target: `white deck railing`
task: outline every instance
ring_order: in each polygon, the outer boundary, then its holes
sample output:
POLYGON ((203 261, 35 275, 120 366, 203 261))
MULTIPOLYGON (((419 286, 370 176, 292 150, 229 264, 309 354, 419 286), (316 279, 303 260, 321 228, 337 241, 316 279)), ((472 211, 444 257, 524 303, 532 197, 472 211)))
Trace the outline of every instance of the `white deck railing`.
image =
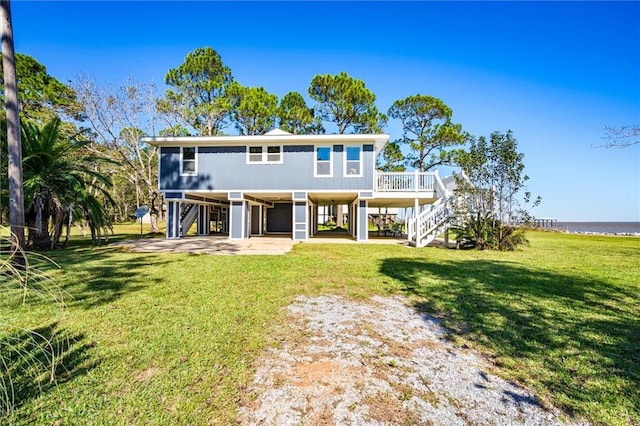
POLYGON ((452 212, 450 205, 452 201, 446 198, 441 198, 431 205, 431 209, 425 210, 416 217, 408 218, 407 229, 407 235, 408 241, 413 241, 417 247, 422 247, 430 243, 443 232, 449 228, 450 224, 450 219, 452 212))
POLYGON ((376 186, 375 190, 381 192, 407 192, 434 191, 436 187, 436 182, 442 185, 436 173, 432 172, 382 172, 376 171, 376 186))

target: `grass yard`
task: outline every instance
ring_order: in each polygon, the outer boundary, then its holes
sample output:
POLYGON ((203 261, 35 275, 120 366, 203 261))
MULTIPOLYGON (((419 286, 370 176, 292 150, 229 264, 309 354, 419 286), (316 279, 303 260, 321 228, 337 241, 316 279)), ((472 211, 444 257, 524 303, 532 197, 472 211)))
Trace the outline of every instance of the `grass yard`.
MULTIPOLYGON (((512 253, 464 251, 431 248, 414 249, 391 245, 299 244, 285 256, 217 256, 178 254, 133 254, 106 247, 94 248, 75 235, 68 249, 48 253, 62 268, 51 273, 64 293, 66 308, 36 297, 23 305, 19 296, 0 298, 0 340, 9 341, 25 330, 37 329, 42 335, 52 335, 63 364, 58 369, 56 386, 49 385, 44 375, 39 383, 14 376, 19 407, 7 420, 14 424, 141 424, 233 424, 244 387, 252 378, 252 361, 265 347, 268 335, 284 321, 282 309, 298 294, 315 295, 329 292, 363 299, 372 295, 407 294, 419 309, 438 314, 452 330, 451 339, 458 344, 469 344, 490 356, 500 374, 524 384, 544 399, 579 417, 596 423, 617 425, 640 424, 640 238, 601 237, 530 232, 531 247, 512 253)), ((139 234, 139 224, 125 228, 135 239, 139 234)))

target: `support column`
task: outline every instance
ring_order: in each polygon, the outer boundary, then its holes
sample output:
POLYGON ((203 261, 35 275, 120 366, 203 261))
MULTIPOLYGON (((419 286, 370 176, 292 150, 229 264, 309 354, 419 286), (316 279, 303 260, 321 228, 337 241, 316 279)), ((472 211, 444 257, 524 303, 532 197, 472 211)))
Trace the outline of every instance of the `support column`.
POLYGON ((167 239, 176 239, 180 238, 180 202, 176 201, 168 201, 167 204, 167 224, 166 235, 167 239))
POLYGON ((230 213, 230 207, 226 207, 219 210, 219 218, 225 220, 222 220, 221 231, 223 233, 229 233, 230 213))
POLYGON ((292 237, 294 241, 304 241, 308 239, 308 231, 309 221, 307 217, 308 215, 308 201, 295 201, 293 204, 293 233, 292 237))
POLYGON ((244 239, 246 234, 245 225, 247 221, 246 207, 246 203, 243 201, 232 201, 229 208, 229 239, 244 239))
POLYGON ((356 237, 357 241, 368 241, 368 223, 367 216, 368 200, 359 200, 358 205, 356 209, 356 214, 354 215, 356 219, 355 225, 357 230, 356 233, 356 237))
POLYGON ((319 206, 316 204, 314 204, 314 217, 312 234, 314 235, 318 233, 318 226, 319 220, 318 222, 319 206))
POLYGON ((198 235, 210 235, 210 210, 208 205, 198 205, 198 215, 197 219, 198 225, 198 235))
POLYGON ((249 202, 246 201, 242 204, 244 204, 244 219, 243 238, 245 239, 249 239, 250 237, 250 207, 249 202))
POLYGON ((349 207, 350 209, 349 215, 350 219, 350 223, 349 230, 351 236, 356 237, 357 235, 357 226, 358 220, 357 216, 358 212, 358 200, 352 202, 349 207))

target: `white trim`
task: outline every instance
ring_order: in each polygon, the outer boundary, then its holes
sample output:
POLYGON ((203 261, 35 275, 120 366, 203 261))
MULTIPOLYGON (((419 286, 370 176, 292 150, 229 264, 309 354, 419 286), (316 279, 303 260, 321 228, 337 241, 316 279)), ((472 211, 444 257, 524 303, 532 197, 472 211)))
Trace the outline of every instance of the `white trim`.
MULTIPOLYGON (((333 167, 334 153, 333 146, 329 145, 315 145, 314 148, 314 170, 313 170, 315 178, 333 178, 333 167), (329 148, 329 174, 318 174, 318 161, 317 157, 318 157, 317 153, 320 148, 329 148)), ((326 159, 321 162, 326 162, 326 159)))
POLYGON ((254 190, 245 188, 217 190, 205 189, 163 189, 159 192, 172 192, 195 193, 205 193, 226 194, 229 192, 240 192, 249 194, 258 193, 273 193, 284 194, 296 192, 304 192, 308 193, 325 192, 332 193, 330 192, 343 193, 356 193, 360 191, 374 191, 371 189, 364 189, 360 188, 352 189, 298 189, 258 189, 254 190))
POLYGON ((344 152, 343 159, 343 176, 347 178, 355 178, 363 176, 363 145, 356 145, 346 146, 345 144, 343 151, 344 152), (359 161, 358 159, 359 167, 359 174, 348 174, 347 163, 350 162, 355 162, 354 160, 348 161, 348 148, 358 148, 359 156, 359 161))
MULTIPOLYGON (((246 164, 250 165, 261 164, 283 164, 283 145, 275 145, 248 145, 246 152, 246 164), (268 149, 273 147, 279 148, 279 161, 269 161, 268 158, 269 156, 268 149), (261 161, 250 161, 251 152, 251 148, 261 148, 261 161)), ((257 155, 256 153, 252 155, 257 155)))
POLYGON ((291 237, 295 242, 296 228, 296 202, 292 200, 291 205, 291 217, 292 215, 291 222, 292 231, 291 233, 291 237))
MULTIPOLYGON (((156 172, 157 191, 163 195, 161 200, 164 200, 164 192, 172 192, 168 190, 164 190, 160 189, 160 186, 162 181, 160 177, 161 175, 161 165, 162 163, 161 150, 159 147, 157 150, 157 168, 156 172)), ((179 191, 174 191, 177 192, 179 191)))
POLYGON ((380 152, 390 138, 389 134, 328 134, 323 135, 264 135, 242 136, 209 136, 187 137, 145 137, 140 139, 140 141, 155 146, 177 147, 182 145, 197 146, 247 146, 253 144, 275 145, 278 144, 295 145, 304 144, 320 144, 320 145, 359 142, 365 144, 370 143, 374 144, 376 152, 380 152))
MULTIPOLYGON (((184 146, 180 148, 180 176, 198 176, 198 151, 199 151, 197 146, 184 146), (184 163, 184 149, 195 149, 194 156, 194 172, 189 172, 185 173, 183 169, 184 163)), ((191 159, 186 161, 192 161, 191 159)))

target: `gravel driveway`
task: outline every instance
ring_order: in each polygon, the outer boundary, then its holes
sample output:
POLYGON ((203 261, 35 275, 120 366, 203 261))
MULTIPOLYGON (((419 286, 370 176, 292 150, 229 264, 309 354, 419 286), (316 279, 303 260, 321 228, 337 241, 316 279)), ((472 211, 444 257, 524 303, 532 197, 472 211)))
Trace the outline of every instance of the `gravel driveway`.
POLYGON ((408 306, 408 301, 399 297, 387 298, 375 297, 367 301, 355 301, 336 296, 324 296, 315 298, 301 297, 288 307, 294 330, 259 359, 254 382, 246 391, 246 400, 240 410, 239 423, 249 425, 465 425, 469 424, 488 425, 546 425, 563 424, 559 412, 551 407, 544 407, 536 397, 521 387, 490 374, 491 366, 485 359, 470 349, 456 347, 445 338, 446 331, 436 318, 418 313, 408 306))

